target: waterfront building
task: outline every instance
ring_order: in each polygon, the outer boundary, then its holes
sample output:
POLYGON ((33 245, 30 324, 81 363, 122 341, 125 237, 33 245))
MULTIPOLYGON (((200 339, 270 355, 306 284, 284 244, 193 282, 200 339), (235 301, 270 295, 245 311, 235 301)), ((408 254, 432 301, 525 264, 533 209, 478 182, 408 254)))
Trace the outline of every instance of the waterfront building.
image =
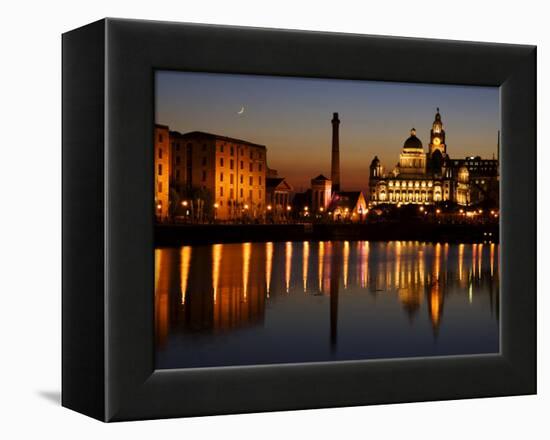
POLYGON ((184 195, 188 189, 193 185, 190 179, 192 175, 192 169, 191 171, 192 161, 191 156, 192 150, 187 148, 187 144, 182 134, 176 131, 170 131, 171 164, 170 177, 170 187, 176 190, 178 194, 184 195))
POLYGON ((189 197, 196 200, 198 194, 206 205, 205 212, 211 212, 216 219, 227 220, 246 217, 259 218, 264 216, 266 205, 266 146, 246 141, 204 132, 195 131, 183 134, 172 132, 172 147, 174 151, 174 166, 172 170, 172 178, 182 198, 189 197))
POLYGON ((270 215, 272 220, 278 220, 285 216, 287 212, 287 209, 291 204, 293 192, 293 187, 288 183, 284 177, 278 177, 276 173, 268 173, 268 177, 266 179, 266 206, 267 214, 270 215))
POLYGON ((446 135, 438 107, 430 134, 430 140, 427 153, 417 135, 415 128, 411 129, 410 135, 404 142, 397 164, 390 173, 385 173, 379 159, 375 156, 370 165, 369 180, 369 202, 374 205, 379 204, 432 204, 448 201, 467 206, 484 202, 498 205, 498 160, 473 157, 461 160, 451 159, 447 151, 446 135))
POLYGON ((321 173, 320 175, 311 180, 311 208, 314 213, 326 211, 331 200, 332 192, 332 181, 323 175, 321 173))
POLYGON ((340 191, 334 194, 328 206, 328 215, 335 221, 351 221, 355 222, 364 220, 367 213, 367 203, 362 191, 356 191, 346 192, 340 191))
POLYGON ((170 189, 169 185, 170 175, 170 155, 169 130, 167 126, 156 124, 154 131, 154 190, 155 214, 157 221, 165 221, 169 216, 169 195, 170 189))

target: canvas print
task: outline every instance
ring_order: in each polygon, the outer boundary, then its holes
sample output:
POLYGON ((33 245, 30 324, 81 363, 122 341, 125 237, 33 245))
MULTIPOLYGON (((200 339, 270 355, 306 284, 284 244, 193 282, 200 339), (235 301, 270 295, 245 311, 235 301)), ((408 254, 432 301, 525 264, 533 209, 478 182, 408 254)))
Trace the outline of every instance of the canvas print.
POLYGON ((154 189, 155 247, 154 252, 155 366, 160 369, 322 362, 498 353, 500 349, 499 246, 499 88, 487 87, 168 71, 155 71, 155 113, 151 183, 154 189))

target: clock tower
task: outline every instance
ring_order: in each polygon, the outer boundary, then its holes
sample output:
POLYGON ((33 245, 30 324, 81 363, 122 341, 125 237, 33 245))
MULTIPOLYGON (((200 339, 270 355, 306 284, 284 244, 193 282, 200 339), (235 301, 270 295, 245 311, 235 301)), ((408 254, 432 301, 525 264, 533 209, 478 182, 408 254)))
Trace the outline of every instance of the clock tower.
POLYGON ((429 151, 430 155, 434 153, 438 150, 444 156, 446 155, 445 132, 443 128, 443 124, 441 120, 441 116, 438 107, 437 110, 430 134, 429 151))

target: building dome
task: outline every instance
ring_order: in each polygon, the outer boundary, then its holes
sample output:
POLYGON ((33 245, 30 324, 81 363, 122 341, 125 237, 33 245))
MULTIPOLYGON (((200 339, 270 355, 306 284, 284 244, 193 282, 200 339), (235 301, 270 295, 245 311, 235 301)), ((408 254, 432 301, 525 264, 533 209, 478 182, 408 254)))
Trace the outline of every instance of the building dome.
POLYGON ((423 149, 423 146, 421 141, 416 136, 416 131, 413 127, 410 132, 410 136, 407 140, 406 138, 403 148, 410 149, 423 149))

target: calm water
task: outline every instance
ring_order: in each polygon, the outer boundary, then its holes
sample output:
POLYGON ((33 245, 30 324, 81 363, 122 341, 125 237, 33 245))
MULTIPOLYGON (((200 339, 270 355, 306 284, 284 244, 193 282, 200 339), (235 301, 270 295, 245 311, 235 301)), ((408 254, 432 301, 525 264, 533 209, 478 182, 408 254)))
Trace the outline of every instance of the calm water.
POLYGON ((499 352, 499 265, 497 244, 433 244, 414 242, 327 241, 311 242, 222 244, 155 249, 155 325, 157 349, 156 368, 174 368, 403 357, 487 353, 499 352))

